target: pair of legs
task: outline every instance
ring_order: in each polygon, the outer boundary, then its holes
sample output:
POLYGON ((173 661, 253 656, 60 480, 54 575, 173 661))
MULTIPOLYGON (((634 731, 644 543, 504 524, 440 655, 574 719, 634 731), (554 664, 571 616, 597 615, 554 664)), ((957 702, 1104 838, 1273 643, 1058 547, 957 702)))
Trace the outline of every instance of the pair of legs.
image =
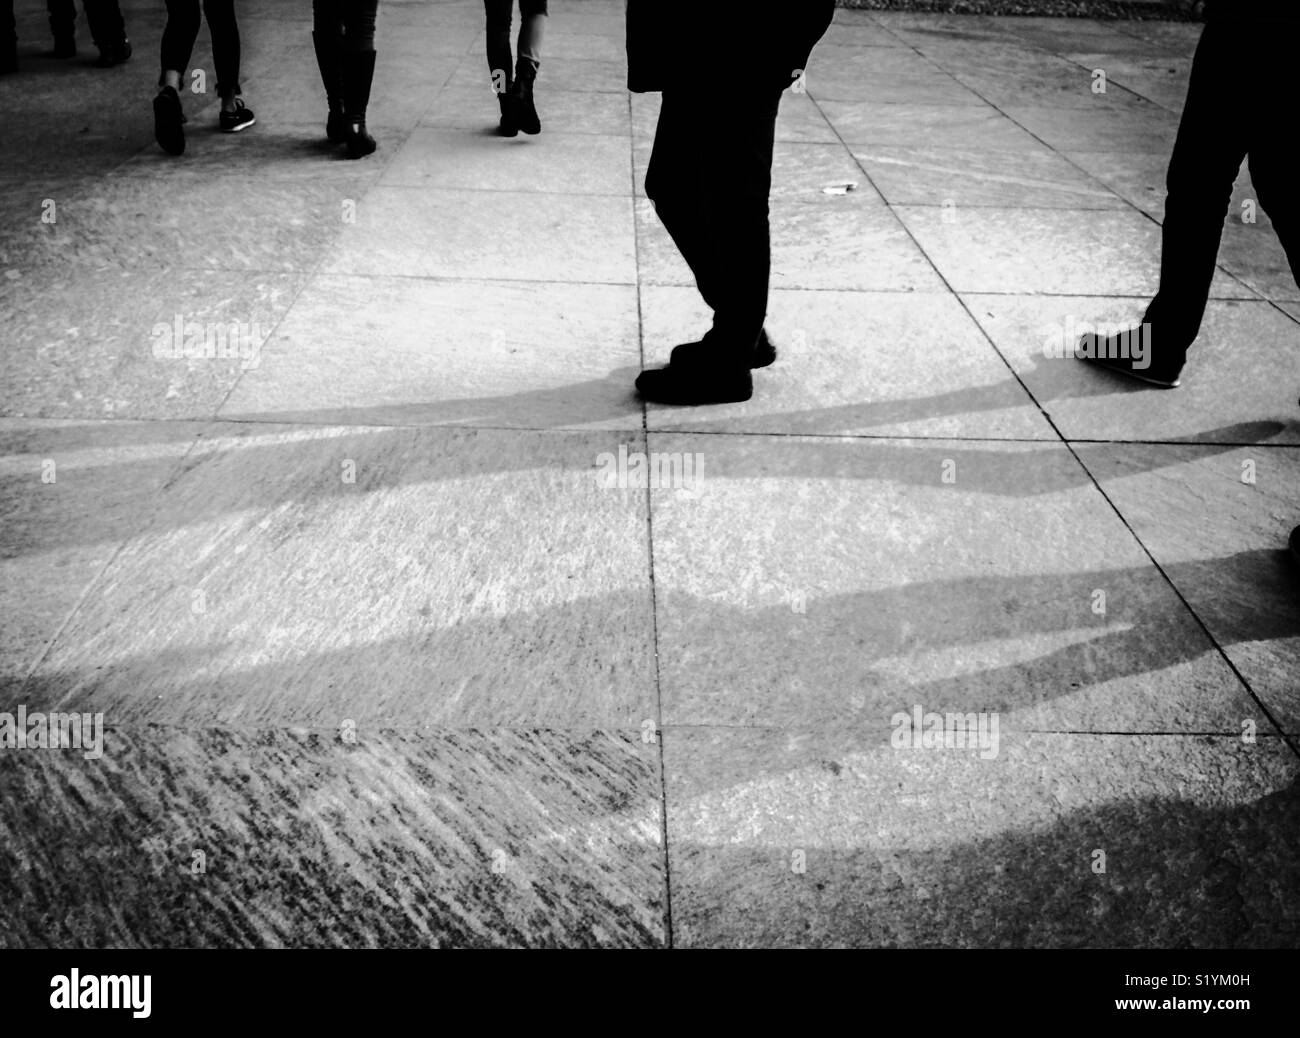
POLYGON ((533 97, 533 85, 540 67, 542 45, 548 20, 548 0, 519 0, 520 20, 516 61, 512 54, 510 38, 514 0, 485 0, 487 59, 494 89, 497 93, 501 111, 500 133, 505 136, 515 136, 520 129, 529 134, 539 133, 541 128, 533 97))
MULTIPOLYGON (((239 33, 234 8, 234 0, 202 0, 202 16, 206 18, 211 36, 217 88, 224 110, 232 108, 241 91, 239 82, 241 51, 239 33)), ((179 92, 201 24, 200 0, 166 0, 167 18, 161 41, 161 67, 160 86, 170 87, 179 92)))
POLYGON ((366 118, 376 59, 374 40, 379 0, 313 0, 313 40, 329 109, 326 130, 329 141, 346 143, 349 157, 358 158, 376 151, 377 145, 366 128, 366 118))
POLYGON ((206 18, 211 33, 217 92, 221 100, 220 128, 228 132, 237 132, 255 123, 254 115, 243 103, 239 81, 240 67, 240 38, 232 0, 196 0, 166 0, 167 18, 161 41, 160 91, 154 101, 156 140, 170 154, 180 154, 185 150, 184 121, 180 100, 182 84, 200 28, 201 16, 206 18))
MULTIPOLYGON (((85 15, 95 45, 105 56, 123 48, 127 40, 124 20, 117 0, 83 0, 85 15)), ((70 56, 75 55, 75 25, 77 13, 74 0, 47 0, 47 9, 51 31, 55 41, 56 54, 61 52, 70 56)))
POLYGON ((723 397, 747 398, 752 391, 749 370, 756 365, 756 347, 763 344, 771 265, 769 211, 775 127, 782 91, 775 87, 744 91, 681 88, 665 90, 646 182, 646 193, 695 277, 699 291, 714 315, 712 327, 700 343, 678 348, 668 370, 644 373, 637 387, 651 399, 666 399, 665 395, 712 396, 715 382, 723 397))
POLYGON ((1300 282, 1300 199, 1296 198, 1297 166, 1294 156, 1294 123, 1300 91, 1289 70, 1291 34, 1249 31, 1234 23, 1212 20, 1205 28, 1194 59, 1187 98, 1167 176, 1168 193, 1163 227, 1160 287, 1143 320, 1149 326, 1152 357, 1149 380, 1164 385, 1176 384, 1188 351, 1198 335, 1207 305, 1225 220, 1241 164, 1247 159, 1259 207, 1268 214, 1300 282))

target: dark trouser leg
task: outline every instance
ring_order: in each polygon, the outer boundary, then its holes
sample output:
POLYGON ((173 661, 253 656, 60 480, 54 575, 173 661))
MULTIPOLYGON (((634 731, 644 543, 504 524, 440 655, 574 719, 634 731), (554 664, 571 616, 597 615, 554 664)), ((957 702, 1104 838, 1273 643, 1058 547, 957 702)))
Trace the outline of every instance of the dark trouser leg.
POLYGON ((0 46, 9 47, 15 46, 17 41, 16 24, 13 7, 13 0, 0 0, 0 46))
POLYGON ((701 295, 714 311, 713 327, 707 337, 713 357, 721 366, 748 366, 766 316, 770 271, 769 201, 775 124, 780 100, 779 92, 728 95, 724 112, 719 101, 691 91, 666 91, 646 183, 647 194, 696 278, 701 295))
POLYGON ((766 318, 770 272, 769 204, 775 130, 781 92, 774 90, 766 94, 760 91, 729 100, 731 117, 717 120, 726 128, 717 136, 705 170, 707 236, 714 243, 717 304, 711 338, 718 339, 719 348, 733 354, 747 366, 766 318))
POLYGON ((494 88, 499 94, 507 92, 513 82, 513 62, 510 37, 513 9, 513 0, 484 0, 486 19, 486 48, 488 65, 494 88))
POLYGON ((656 212, 696 279, 697 286, 707 305, 716 309, 718 299, 714 291, 712 246, 706 240, 703 204, 703 179, 700 167, 701 150, 706 147, 708 128, 692 94, 665 90, 645 182, 646 196, 655 203, 656 212))
POLYGON ((1294 141, 1277 128, 1285 123, 1277 123, 1268 142, 1252 147, 1250 155, 1250 171, 1260 206, 1268 214, 1285 251, 1294 277, 1300 286, 1300 206, 1297 202, 1295 187, 1300 170, 1294 156, 1294 141))
POLYGON ((340 56, 342 48, 343 26, 340 0, 313 0, 313 41, 319 69, 325 91, 330 113, 342 113, 342 78, 340 56))
POLYGON ((1168 173, 1168 194, 1163 228, 1160 289, 1143 319, 1151 326, 1151 347, 1164 363, 1176 363, 1196 339, 1207 304, 1225 219, 1235 179, 1247 152, 1247 113, 1253 101, 1239 89, 1250 62, 1257 60, 1231 28, 1211 23, 1205 28, 1194 59, 1189 90, 1168 173))
POLYGON ((548 17, 548 0, 520 0, 521 21, 517 49, 520 75, 526 70, 535 76, 540 65, 542 48, 548 17))
MULTIPOLYGON (((161 68, 163 72, 172 71, 180 73, 182 80, 187 70, 201 22, 200 0, 166 0, 167 18, 161 41, 161 68)), ((160 76, 160 86, 164 82, 160 76)))
POLYGON ((203 0, 203 10, 211 35, 218 94, 224 101, 241 93, 240 81, 241 43, 234 8, 233 0, 203 0))
POLYGON ((375 51, 374 41, 377 15, 378 0, 345 0, 341 5, 344 41, 344 49, 354 53, 366 53, 375 51))
POLYGON ((1300 285, 1300 201, 1296 194, 1298 164, 1296 160, 1293 128, 1296 112, 1300 105, 1300 90, 1290 71, 1289 39, 1281 33, 1267 53, 1255 54, 1255 82, 1250 100, 1250 108, 1253 115, 1249 154, 1251 176, 1260 206, 1269 216, 1288 258, 1293 275, 1300 285))
POLYGON ((117 0, 84 0, 85 13, 94 44, 101 50, 122 46, 126 38, 125 23, 117 0))
POLYGON ((47 10, 51 32, 55 40, 75 38, 76 7, 74 0, 47 0, 47 10))

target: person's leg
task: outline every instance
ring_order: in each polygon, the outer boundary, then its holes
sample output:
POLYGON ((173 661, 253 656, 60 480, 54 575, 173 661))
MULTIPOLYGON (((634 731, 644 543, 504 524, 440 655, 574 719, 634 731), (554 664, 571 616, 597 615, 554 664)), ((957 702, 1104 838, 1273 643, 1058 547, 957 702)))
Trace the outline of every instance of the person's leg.
POLYGON ((704 241, 713 252, 711 271, 715 313, 713 328, 705 339, 714 347, 719 363, 748 366, 766 316, 770 273, 770 241, 769 208, 775 129, 781 93, 775 90, 728 99, 726 117, 713 120, 712 148, 703 156, 704 241))
POLYGON ((517 46, 518 63, 529 66, 535 74, 540 66, 543 45, 548 19, 548 0, 520 0, 521 21, 517 46))
POLYGON ((83 0, 86 17, 95 44, 100 53, 97 63, 100 67, 110 67, 124 62, 130 58, 132 51, 118 0, 83 0))
POLYGON ((46 4, 50 27, 54 45, 51 56, 58 58, 66 58, 75 57, 77 52, 75 38, 76 9, 74 0, 47 0, 46 4))
POLYGON ((1254 59, 1246 41, 1224 25, 1208 24, 1195 54, 1187 98, 1167 176, 1168 191, 1162 237, 1160 289, 1143 318, 1150 325, 1151 347, 1162 364, 1180 368, 1199 331, 1213 279, 1225 219, 1236 177, 1247 152, 1245 113, 1253 102, 1241 94, 1241 79, 1254 59))
POLYGON ((665 402, 692 403, 746 399, 753 391, 748 369, 755 364, 755 347, 763 333, 770 270, 769 201, 773 144, 780 93, 775 90, 728 98, 724 114, 720 102, 696 90, 666 90, 646 185, 647 194, 695 276, 703 298, 714 311, 713 326, 702 342, 689 348, 690 364, 683 364, 683 347, 674 352, 679 361, 660 371, 644 372, 636 384, 644 397, 665 402))
POLYGON ((161 71, 159 85, 163 87, 170 87, 179 92, 201 24, 200 0, 166 0, 167 17, 161 39, 160 58, 161 71))
MULTIPOLYGON (((203 0, 203 11, 210 32, 216 77, 216 87, 221 100, 222 128, 226 130, 229 120, 225 116, 236 115, 242 107, 240 78, 241 66, 241 42, 234 7, 234 0, 203 0)), ((239 128, 252 123, 251 119, 245 122, 241 120, 239 128)))
POLYGON ((319 71, 326 95, 328 111, 326 129, 327 140, 336 143, 342 143, 346 137, 345 115, 343 101, 342 53, 343 39, 342 0, 313 0, 313 43, 319 71))
POLYGON ((532 135, 540 133, 541 126, 534 99, 534 86, 540 66, 542 45, 548 18, 547 0, 520 0, 521 22, 518 43, 515 82, 513 91, 519 127, 523 132, 532 135))
POLYGON ((513 60, 510 37, 513 11, 513 0, 483 0, 486 20, 486 56, 493 88, 498 95, 504 95, 513 83, 513 60))
POLYGON ((1076 357, 1164 388, 1177 388, 1188 350, 1199 332, 1216 268, 1223 228, 1235 180, 1247 152, 1250 72, 1252 57, 1242 35, 1212 21, 1204 29, 1194 58, 1187 97, 1167 175, 1168 190, 1162 236, 1160 287, 1143 317, 1143 327, 1108 336, 1088 333, 1076 345, 1076 357))
POLYGON ((513 62, 510 36, 514 0, 483 0, 486 20, 486 54, 492 88, 498 100, 500 119, 498 131, 501 136, 513 137, 518 135, 518 122, 511 92, 514 83, 513 62))
POLYGON ((378 0, 348 0, 344 5, 344 31, 342 56, 343 94, 345 113, 345 138, 349 157, 354 159, 363 157, 375 151, 378 146, 365 125, 376 60, 374 38, 378 0))
POLYGON ((167 17, 161 39, 159 91, 153 102, 156 140, 162 148, 170 154, 179 155, 185 151, 184 118, 180 97, 181 83, 188 65, 201 23, 200 0, 166 0, 167 17))
POLYGON ((1250 102, 1251 120, 1249 163, 1251 177, 1259 205, 1268 215, 1286 253, 1294 277, 1300 285, 1300 201, 1296 196, 1297 171, 1300 167, 1296 160, 1293 128, 1295 113, 1300 105, 1300 89, 1289 70, 1287 47, 1290 39, 1280 34, 1266 52, 1258 55, 1255 82, 1250 102))
POLYGON ((697 287, 708 306, 716 309, 717 301, 712 274, 713 253, 705 239, 700 156, 707 143, 708 126, 700 115, 697 100, 690 91, 664 91, 645 182, 646 195, 654 204, 656 213, 696 279, 697 287))

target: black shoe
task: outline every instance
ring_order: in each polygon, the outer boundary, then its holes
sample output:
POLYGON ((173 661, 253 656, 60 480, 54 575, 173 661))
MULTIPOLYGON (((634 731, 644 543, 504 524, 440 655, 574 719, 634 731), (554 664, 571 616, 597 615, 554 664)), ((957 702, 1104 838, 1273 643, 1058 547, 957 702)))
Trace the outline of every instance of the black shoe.
POLYGON ((1290 551, 1293 559, 1300 565, 1300 526, 1297 526, 1291 533, 1289 540, 1290 551))
POLYGON ((1170 389, 1181 386, 1181 372, 1185 363, 1185 357, 1175 364, 1152 357, 1149 335, 1147 341, 1147 366, 1138 368, 1136 360, 1129 355, 1129 343, 1142 334, 1138 328, 1120 335, 1101 338, 1092 333, 1081 336, 1076 346, 1075 357, 1092 364, 1161 388, 1170 389))
POLYGON ((515 116, 519 129, 527 135, 538 135, 541 131, 541 123, 535 106, 533 88, 537 70, 526 62, 520 64, 512 90, 514 100, 515 116))
POLYGON ((498 135, 504 137, 517 137, 519 129, 516 100, 512 93, 508 91, 498 95, 500 114, 500 120, 497 131, 498 135))
POLYGON ((323 38, 313 31, 312 36, 319 69, 326 94, 328 109, 326 136, 331 143, 343 143, 347 137, 347 121, 344 113, 342 83, 341 53, 335 41, 328 37, 323 38))
POLYGON ((700 366, 670 367, 644 371, 636 379, 636 389, 645 400, 670 405, 698 405, 740 402, 748 400, 753 396, 752 376, 748 370, 719 369, 700 366))
MULTIPOLYGON (((674 348, 670 355, 670 365, 685 366, 697 365, 704 362, 708 348, 702 341, 681 344, 674 348)), ((750 367, 756 369, 767 367, 774 363, 777 358, 777 352, 764 329, 755 345, 750 367)))
POLYGON ((239 132, 255 124, 256 120, 253 112, 246 107, 242 98, 236 96, 234 100, 235 108, 230 111, 222 109, 219 115, 219 127, 222 132, 233 133, 239 132))
POLYGON ((174 88, 165 85, 156 96, 153 102, 155 121, 155 139, 163 150, 173 155, 181 155, 185 150, 186 143, 183 125, 185 120, 179 96, 174 88))
POLYGON ((16 44, 0 46, 0 74, 16 72, 18 67, 16 44))
POLYGON ((344 110, 346 114, 345 137, 348 158, 357 159, 373 153, 377 148, 377 143, 366 129, 366 115, 376 61, 376 51, 360 52, 344 51, 341 55, 342 83, 344 110))
POLYGON ((45 56, 57 59, 68 59, 77 57, 77 49, 75 37, 55 37, 53 49, 47 52, 45 56))
POLYGON ((121 43, 100 49, 99 58, 95 63, 96 67, 105 68, 113 67, 129 60, 133 53, 131 44, 128 39, 124 39, 121 43))

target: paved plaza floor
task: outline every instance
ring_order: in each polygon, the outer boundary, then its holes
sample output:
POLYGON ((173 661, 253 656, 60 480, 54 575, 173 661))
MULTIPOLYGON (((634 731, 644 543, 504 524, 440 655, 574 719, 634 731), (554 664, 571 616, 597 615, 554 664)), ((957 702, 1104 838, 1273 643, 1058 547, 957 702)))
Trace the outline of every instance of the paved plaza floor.
MULTIPOLYGON (((42 4, 20 2, 20 73, 0 80, 0 712, 103 714, 101 749, 0 749, 0 945, 1296 946, 1300 935, 1300 571, 1284 549, 1300 513, 1300 291, 1243 171, 1230 212, 1208 317, 1179 391, 1139 390, 1044 348, 1080 325, 1136 319, 1157 285, 1164 174, 1199 26, 841 12, 780 114, 773 200, 774 268, 769 328, 781 354, 746 404, 692 409, 641 405, 632 379, 701 330, 707 314, 642 188, 659 98, 626 93, 621 2, 554 0, 538 92, 542 136, 498 139, 477 0, 382 0, 371 124, 381 150, 354 163, 321 146, 325 113, 305 0, 240 0, 245 95, 258 123, 242 135, 217 134, 215 92, 185 94, 190 147, 174 160, 153 144, 151 115, 162 4, 128 0, 134 60, 110 71, 50 59, 42 4), (929 715, 976 715, 986 742, 938 746, 908 728, 929 715), (228 338, 224 356, 185 356, 190 325, 228 338), (672 478, 641 486, 643 458, 672 478)), ((206 27, 193 63, 213 75, 206 27)))

